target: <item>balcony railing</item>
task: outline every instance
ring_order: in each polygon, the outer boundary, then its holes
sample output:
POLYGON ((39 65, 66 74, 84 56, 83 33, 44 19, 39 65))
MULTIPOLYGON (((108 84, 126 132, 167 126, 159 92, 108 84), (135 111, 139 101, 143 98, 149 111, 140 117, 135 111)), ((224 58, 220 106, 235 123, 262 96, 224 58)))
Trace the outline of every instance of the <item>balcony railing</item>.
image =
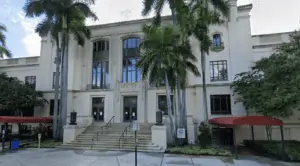
POLYGON ((105 84, 100 86, 92 84, 88 84, 86 88, 87 90, 98 89, 110 89, 110 84, 105 84))
POLYGON ((219 52, 223 50, 224 50, 224 42, 221 42, 220 45, 214 45, 212 42, 210 49, 212 50, 210 51, 219 52))

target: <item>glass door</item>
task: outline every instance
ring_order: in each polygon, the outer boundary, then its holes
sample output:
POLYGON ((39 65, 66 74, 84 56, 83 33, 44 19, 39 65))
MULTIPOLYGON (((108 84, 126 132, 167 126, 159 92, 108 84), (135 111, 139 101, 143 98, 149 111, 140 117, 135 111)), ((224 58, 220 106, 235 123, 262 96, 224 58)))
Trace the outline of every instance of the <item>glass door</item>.
POLYGON ((131 122, 133 120, 137 120, 137 97, 135 96, 131 96, 129 97, 124 97, 124 101, 123 114, 123 121, 126 122, 131 122))
POLYGON ((105 121, 104 120, 104 98, 102 97, 95 97, 97 98, 92 98, 92 114, 94 121, 101 122, 105 121))

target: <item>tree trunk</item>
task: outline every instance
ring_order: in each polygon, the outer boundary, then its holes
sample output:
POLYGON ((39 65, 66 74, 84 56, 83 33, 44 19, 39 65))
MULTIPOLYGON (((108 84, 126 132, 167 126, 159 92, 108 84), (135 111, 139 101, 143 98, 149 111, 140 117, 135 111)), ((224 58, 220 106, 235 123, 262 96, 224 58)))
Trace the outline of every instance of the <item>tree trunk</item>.
POLYGON ((187 129, 187 118, 186 103, 186 90, 185 86, 182 90, 182 105, 183 119, 183 124, 186 129, 187 129))
POLYGON ((62 107, 64 103, 63 102, 63 92, 62 90, 64 82, 63 78, 64 72, 64 64, 65 50, 64 52, 65 48, 64 41, 62 41, 62 46, 60 47, 62 47, 60 52, 61 54, 61 65, 60 70, 61 68, 60 81, 61 79, 60 86, 60 100, 59 111, 58 116, 57 114, 59 121, 58 119, 57 129, 57 133, 56 131, 57 138, 61 139, 60 135, 62 135, 59 133, 62 133, 61 121, 62 117, 61 118, 62 114, 62 107))
MULTIPOLYGON (((177 108, 179 115, 179 127, 181 128, 183 127, 183 123, 182 121, 183 119, 182 106, 181 93, 179 85, 179 78, 180 80, 179 76, 176 81, 177 94, 178 106, 178 110, 177 108)), ((178 119, 176 116, 176 120, 178 119)))
POLYGON ((208 113, 207 98, 206 83, 206 56, 204 51, 202 49, 201 54, 201 63, 202 73, 203 89, 203 98, 204 114, 206 124, 208 124, 208 113))
POLYGON ((55 91, 54 104, 53 127, 52 126, 53 132, 53 136, 54 140, 57 140, 59 138, 57 134, 58 126, 58 108, 59 92, 59 82, 60 68, 59 70, 60 66, 60 54, 59 56, 60 52, 59 47, 57 47, 57 54, 55 60, 56 67, 55 80, 55 91))
POLYGON ((173 121, 172 116, 171 102, 170 93, 170 89, 168 79, 167 72, 165 72, 165 76, 166 90, 167 105, 168 111, 168 115, 170 122, 171 132, 173 136, 173 142, 175 139, 175 134, 173 121))
POLYGON ((69 39, 68 34, 66 31, 64 34, 64 50, 65 52, 63 62, 64 63, 63 67, 63 73, 62 77, 63 83, 61 90, 63 95, 61 99, 62 99, 62 103, 61 120, 61 126, 60 138, 63 138, 63 127, 66 123, 67 117, 67 112, 68 92, 68 45, 69 47, 68 42, 69 39))

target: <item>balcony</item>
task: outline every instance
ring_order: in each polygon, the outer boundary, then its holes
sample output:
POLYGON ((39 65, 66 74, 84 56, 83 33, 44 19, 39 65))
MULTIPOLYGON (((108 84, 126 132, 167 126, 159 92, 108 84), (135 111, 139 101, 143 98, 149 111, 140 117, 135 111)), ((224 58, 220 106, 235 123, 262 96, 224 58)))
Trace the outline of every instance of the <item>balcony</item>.
POLYGON ((100 86, 92 84, 88 84, 86 88, 86 90, 95 90, 99 89, 100 90, 101 89, 106 90, 111 88, 110 85, 111 84, 98 85, 100 86))
POLYGON ((214 52, 219 52, 224 50, 224 42, 222 42, 218 45, 214 45, 213 42, 210 47, 210 50, 214 52))

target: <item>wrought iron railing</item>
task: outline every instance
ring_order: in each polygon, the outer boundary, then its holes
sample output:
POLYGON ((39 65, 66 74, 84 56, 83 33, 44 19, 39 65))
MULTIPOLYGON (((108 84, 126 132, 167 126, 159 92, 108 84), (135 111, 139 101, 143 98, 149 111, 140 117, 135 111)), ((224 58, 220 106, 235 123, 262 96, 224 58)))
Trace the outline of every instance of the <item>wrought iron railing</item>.
POLYGON ((91 146, 92 149, 95 143, 96 140, 98 143, 99 139, 99 134, 103 133, 103 129, 105 128, 108 129, 106 128, 110 128, 112 127, 112 123, 114 123, 114 120, 115 116, 112 116, 112 117, 105 125, 100 127, 100 130, 96 131, 94 135, 93 136, 91 146))
POLYGON ((127 140, 126 139, 126 138, 130 129, 131 123, 125 127, 124 130, 121 135, 119 139, 119 150, 121 147, 121 141, 127 140))

